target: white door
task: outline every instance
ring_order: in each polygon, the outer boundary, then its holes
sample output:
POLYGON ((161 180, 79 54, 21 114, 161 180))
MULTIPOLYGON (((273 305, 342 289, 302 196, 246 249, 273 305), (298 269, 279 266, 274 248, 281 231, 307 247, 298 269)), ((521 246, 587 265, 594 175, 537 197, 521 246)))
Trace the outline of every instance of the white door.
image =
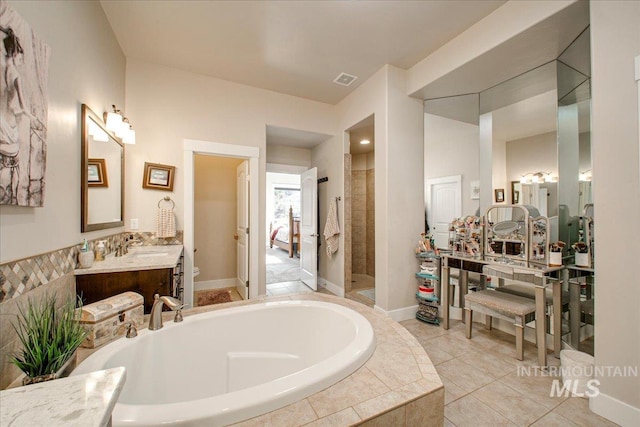
POLYGON ((249 281, 249 210, 249 175, 248 170, 249 166, 248 161, 243 161, 237 168, 237 225, 234 237, 237 241, 237 289, 240 295, 244 299, 248 299, 249 281))
POLYGON ((317 211, 317 168, 313 168, 301 174, 301 181, 300 185, 301 191, 300 239, 300 275, 301 281, 314 290, 317 290, 317 252, 318 248, 317 211))
POLYGON ((458 218, 462 216, 461 201, 461 175, 455 176, 431 179, 427 179, 427 220, 430 227, 430 233, 433 235, 435 243, 438 248, 449 248, 449 224, 454 218, 458 218))

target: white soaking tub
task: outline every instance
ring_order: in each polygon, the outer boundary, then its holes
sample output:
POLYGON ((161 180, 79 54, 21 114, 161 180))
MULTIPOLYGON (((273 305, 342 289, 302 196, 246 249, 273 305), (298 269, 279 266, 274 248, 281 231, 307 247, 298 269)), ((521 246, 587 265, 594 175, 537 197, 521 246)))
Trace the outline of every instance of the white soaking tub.
POLYGON ((282 301, 263 303, 212 311, 185 317, 183 322, 165 321, 162 329, 154 331, 143 329, 136 338, 118 340, 93 353, 73 371, 72 375, 121 366, 126 367, 126 383, 113 412, 113 426, 155 426, 159 425, 206 426, 226 425, 266 413, 302 399, 328 387, 352 373, 365 363, 375 350, 375 337, 370 323, 360 314, 344 306, 318 301, 282 301))

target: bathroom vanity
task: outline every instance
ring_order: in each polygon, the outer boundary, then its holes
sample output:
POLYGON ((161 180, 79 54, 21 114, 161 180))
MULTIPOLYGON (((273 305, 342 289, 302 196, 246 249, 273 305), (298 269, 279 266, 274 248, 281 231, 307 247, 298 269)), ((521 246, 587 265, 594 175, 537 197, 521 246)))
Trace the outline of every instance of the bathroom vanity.
POLYGON ((77 295, 82 298, 83 304, 89 304, 128 291, 136 292, 142 295, 144 299, 144 313, 148 314, 151 310, 154 294, 169 295, 182 299, 182 285, 183 271, 182 267, 183 251, 183 245, 167 245, 163 246, 143 246, 130 248, 128 254, 118 257, 113 254, 107 255, 104 261, 97 261, 89 268, 75 270, 77 295))

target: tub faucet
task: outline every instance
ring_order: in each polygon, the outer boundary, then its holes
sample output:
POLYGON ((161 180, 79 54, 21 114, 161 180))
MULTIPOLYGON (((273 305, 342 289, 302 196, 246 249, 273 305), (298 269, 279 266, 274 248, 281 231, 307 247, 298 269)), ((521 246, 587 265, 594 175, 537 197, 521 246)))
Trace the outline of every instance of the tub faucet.
POLYGON ((164 304, 173 311, 181 310, 184 306, 182 302, 174 297, 168 296, 159 296, 159 294, 154 294, 154 303, 150 315, 148 329, 151 330, 157 330, 163 328, 162 317, 162 308, 164 304))

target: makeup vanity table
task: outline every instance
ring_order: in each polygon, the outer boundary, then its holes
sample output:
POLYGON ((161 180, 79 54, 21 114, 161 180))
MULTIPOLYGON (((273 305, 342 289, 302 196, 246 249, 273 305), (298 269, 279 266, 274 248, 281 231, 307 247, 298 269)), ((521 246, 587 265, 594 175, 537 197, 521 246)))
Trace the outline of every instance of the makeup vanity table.
MULTIPOLYGON (((442 327, 449 330, 449 315, 451 302, 452 288, 450 282, 450 269, 459 269, 460 305, 464 309, 464 297, 468 291, 468 278, 469 272, 474 272, 482 275, 482 284, 486 283, 486 274, 498 278, 500 283, 508 279, 531 285, 534 289, 536 309, 536 338, 538 343, 546 343, 546 312, 545 289, 551 284, 553 295, 553 313, 554 319, 561 319, 562 305, 562 285, 568 281, 568 271, 565 266, 552 266, 531 262, 509 259, 505 263, 503 258, 493 255, 470 255, 455 253, 441 253, 442 263, 442 268, 439 294, 443 313, 442 327)), ((561 346, 561 321, 553 321, 553 347, 555 357, 559 357, 561 346)), ((546 346, 541 344, 538 348, 538 360, 539 366, 546 366, 546 346)))

